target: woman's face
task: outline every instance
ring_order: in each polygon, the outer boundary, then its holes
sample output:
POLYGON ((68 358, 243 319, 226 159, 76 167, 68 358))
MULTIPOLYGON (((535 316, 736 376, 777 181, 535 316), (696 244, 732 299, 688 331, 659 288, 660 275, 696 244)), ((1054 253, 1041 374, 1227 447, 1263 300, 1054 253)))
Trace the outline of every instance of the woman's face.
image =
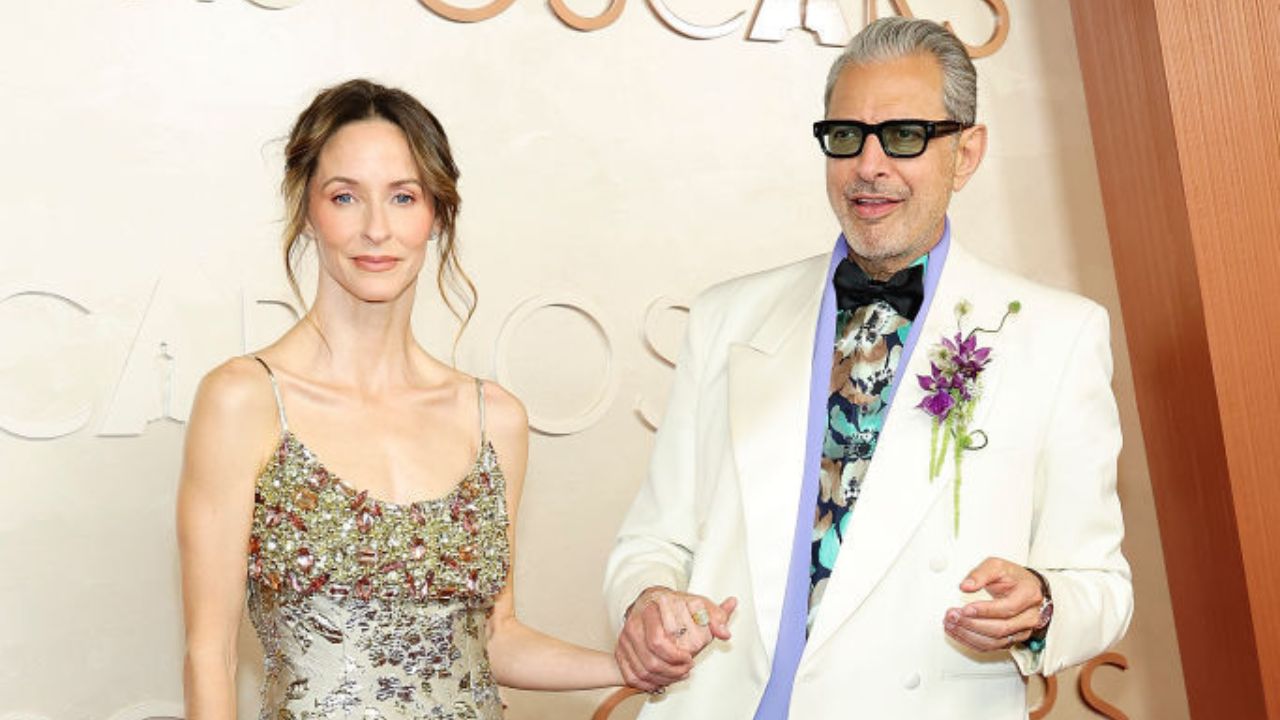
POLYGON ((434 199, 426 192, 402 129, 380 118, 349 123, 338 130, 322 149, 308 188, 308 226, 315 239, 321 267, 321 286, 326 285, 326 276, 354 297, 365 302, 393 301, 414 285, 424 261, 435 218, 434 199))

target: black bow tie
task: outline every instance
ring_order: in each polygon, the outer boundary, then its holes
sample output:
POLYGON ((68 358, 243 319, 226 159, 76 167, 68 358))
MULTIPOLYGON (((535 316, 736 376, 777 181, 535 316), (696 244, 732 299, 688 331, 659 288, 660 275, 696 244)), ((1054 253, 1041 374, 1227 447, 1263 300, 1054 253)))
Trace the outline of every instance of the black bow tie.
POLYGON ((833 281, 836 292, 837 303, 839 310, 852 310, 879 300, 886 302, 907 320, 914 320, 923 303, 924 269, 922 264, 913 265, 900 271, 883 283, 870 279, 858 265, 847 257, 838 264, 833 281))

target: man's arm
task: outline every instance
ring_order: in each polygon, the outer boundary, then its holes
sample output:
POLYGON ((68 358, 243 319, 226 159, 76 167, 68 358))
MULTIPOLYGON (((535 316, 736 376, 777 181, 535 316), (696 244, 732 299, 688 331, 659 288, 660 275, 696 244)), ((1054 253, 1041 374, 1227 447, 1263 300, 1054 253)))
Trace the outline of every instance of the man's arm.
POLYGON ((1035 654, 1022 647, 1012 653, 1024 673, 1052 674, 1100 654, 1122 636, 1132 616, 1133 600, 1130 569, 1121 551, 1124 529, 1117 489, 1117 458, 1121 445, 1119 417, 1111 386, 1112 364, 1107 313, 1096 306, 1083 324, 1055 396, 1039 475, 1040 493, 1028 563, 1047 579, 1054 601, 1054 614, 1042 651, 1035 654))
POLYGON ((943 624, 948 634, 981 652, 1009 648, 1022 673, 1049 675, 1100 654, 1125 632, 1132 612, 1132 591, 1129 567, 1121 553, 1123 523, 1116 488, 1116 459, 1121 443, 1118 415, 1110 384, 1112 368, 1106 312, 1095 306, 1082 324, 1061 375, 1051 393, 1050 415, 1035 483, 1037 500, 1027 564, 1044 578, 1053 600, 1052 622, 1036 636, 1044 646, 1035 652, 1025 644, 1041 620, 1041 578, 1020 565, 998 558, 989 558, 971 572, 961 585, 963 591, 987 590, 994 598, 949 610, 943 624))
POLYGON ((607 565, 604 589, 609 616, 615 630, 621 628, 625 620, 624 613, 645 589, 654 586, 682 590, 686 587, 697 542, 697 509, 695 505, 697 478, 696 430, 700 376, 703 360, 698 344, 707 340, 699 334, 700 311, 696 304, 692 311, 663 420, 657 434, 647 479, 640 488, 625 518, 607 565))
POLYGON ((662 425, 658 432, 648 476, 627 514, 607 566, 604 589, 610 620, 620 632, 617 657, 629 684, 646 689, 682 680, 692 667, 692 658, 713 637, 728 638, 727 620, 735 605, 732 598, 721 605, 703 597, 684 594, 698 542, 697 473, 696 441, 700 385, 705 356, 698 344, 708 341, 700 326, 701 314, 696 304, 691 312, 689 324, 662 425))

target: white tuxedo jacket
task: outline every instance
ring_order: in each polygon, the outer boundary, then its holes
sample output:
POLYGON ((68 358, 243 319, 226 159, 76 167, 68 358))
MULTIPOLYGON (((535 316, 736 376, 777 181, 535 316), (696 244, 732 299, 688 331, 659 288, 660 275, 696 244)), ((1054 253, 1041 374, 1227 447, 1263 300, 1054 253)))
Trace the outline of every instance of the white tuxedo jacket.
MULTIPOLYGON (((799 667, 790 706, 790 720, 972 719, 1017 720, 1027 716, 1024 674, 1051 674, 1102 652, 1122 635, 1132 614, 1130 570, 1121 552, 1123 525, 1116 489, 1116 460, 1121 440, 1113 391, 1106 310, 1083 298, 1043 287, 982 263, 953 242, 909 366, 905 368, 799 667), (1023 310, 997 335, 982 334, 980 342, 994 348, 971 428, 986 431, 988 446, 965 453, 958 536, 953 529, 953 465, 949 459, 938 479, 929 480, 931 418, 915 406, 923 396, 915 377, 928 372, 931 346, 956 332, 955 305, 964 298, 974 308, 965 326, 995 327, 1010 301, 1021 301, 1023 310), (969 651, 943 633, 944 612, 969 600, 957 587, 970 570, 991 555, 1041 570, 1051 585, 1056 608, 1045 648, 1037 655, 1021 650, 982 654, 969 651)), ((625 608, 649 585, 666 585, 713 598, 739 597, 730 642, 715 642, 700 655, 690 678, 647 704, 641 720, 751 720, 768 680, 778 631, 802 481, 814 334, 830 256, 825 255, 717 285, 696 301, 648 477, 628 513, 607 567, 605 590, 612 621, 619 628, 625 608)))

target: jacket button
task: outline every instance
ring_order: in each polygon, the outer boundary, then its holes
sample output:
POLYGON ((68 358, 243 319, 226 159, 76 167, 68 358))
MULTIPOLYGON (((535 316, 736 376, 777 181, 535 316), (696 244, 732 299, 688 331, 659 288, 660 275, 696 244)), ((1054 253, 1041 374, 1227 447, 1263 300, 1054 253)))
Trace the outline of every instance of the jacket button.
POLYGON ((904 679, 903 684, 904 688, 911 690, 917 689, 921 682, 921 678, 919 673, 912 672, 904 679))

